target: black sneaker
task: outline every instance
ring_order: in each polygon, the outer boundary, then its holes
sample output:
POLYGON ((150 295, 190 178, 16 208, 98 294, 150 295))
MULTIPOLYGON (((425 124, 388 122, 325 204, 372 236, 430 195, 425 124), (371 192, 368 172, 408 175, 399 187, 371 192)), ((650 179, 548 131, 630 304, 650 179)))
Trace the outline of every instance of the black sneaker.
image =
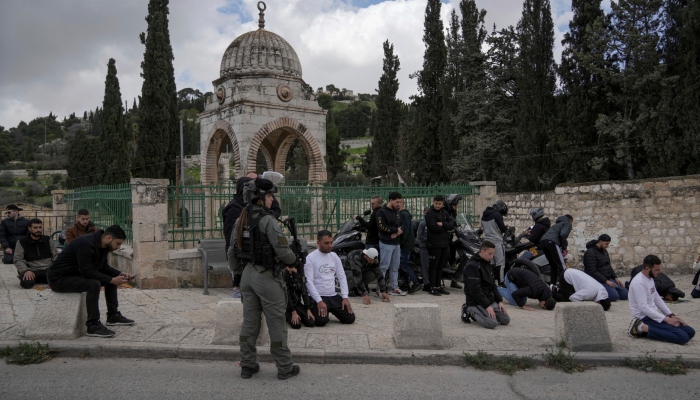
POLYGON ((450 285, 451 288, 460 289, 464 288, 460 285, 460 284, 453 280, 452 281, 450 285))
POLYGON ((95 337, 102 337, 107 338, 115 336, 115 332, 106 328, 99 320, 97 322, 89 326, 88 325, 86 336, 95 337))
POLYGON ((431 289, 429 285, 424 285, 422 289, 422 291, 430 293, 431 289))
POLYGON ((441 288, 437 289, 438 292, 443 295, 450 295, 450 292, 445 289, 444 287, 439 287, 441 288))
POLYGON ((429 292, 430 295, 437 296, 441 296, 441 292, 437 289, 432 288, 429 292))
POLYGON ((257 362, 253 368, 243 367, 242 366, 241 374, 241 378, 246 379, 248 379, 252 377, 252 375, 260 371, 260 367, 258 363, 257 362))
POLYGON ((418 285, 414 285, 408 290, 408 294, 411 295, 415 294, 415 293, 423 288, 423 285, 421 284, 416 284, 418 285))
POLYGON ((284 373, 278 372, 278 376, 277 374, 278 379, 283 380, 299 375, 300 371, 300 367, 297 365, 293 365, 292 370, 286 373, 284 373))
POLYGON ((133 325, 134 321, 129 319, 125 317, 119 312, 116 313, 116 314, 109 316, 108 314, 106 326, 123 325, 133 325))

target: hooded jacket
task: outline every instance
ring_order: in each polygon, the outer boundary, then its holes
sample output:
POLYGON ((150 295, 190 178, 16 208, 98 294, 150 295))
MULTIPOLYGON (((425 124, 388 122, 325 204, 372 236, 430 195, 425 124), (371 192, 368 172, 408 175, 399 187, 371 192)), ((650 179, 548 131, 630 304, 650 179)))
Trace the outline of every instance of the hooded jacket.
POLYGON ((549 240, 558 245, 563 249, 561 250, 566 250, 568 246, 568 237, 572 229, 572 227, 568 217, 564 216, 560 216, 555 220, 555 225, 550 228, 542 237, 539 241, 545 240, 549 240))
POLYGON ((440 210, 436 210, 432 205, 425 215, 425 221, 427 228, 427 233, 426 248, 445 248, 449 247, 450 239, 450 234, 449 232, 455 228, 455 222, 447 210, 443 206, 440 210), (438 225, 441 221, 442 225, 438 225))
POLYGON ((549 229, 551 226, 551 222, 548 217, 543 217, 536 221, 530 233, 527 237, 528 241, 536 245, 539 243, 543 236, 549 229))
POLYGON ((379 242, 379 233, 377 223, 377 215, 379 208, 373 209, 367 222, 361 216, 357 216, 356 220, 359 221, 361 227, 367 230, 365 243, 368 245, 374 245, 378 246, 379 242))
POLYGON ((110 283, 112 278, 122 274, 120 271, 108 265, 108 260, 109 249, 101 247, 101 243, 103 231, 99 230, 94 233, 88 235, 84 235, 72 241, 56 258, 48 270, 49 282, 54 281, 60 278, 74 276, 80 276, 86 279, 90 279, 97 280, 105 284, 110 283))
POLYGON ((609 255, 606 249, 602 249, 597 246, 598 240, 591 240, 586 245, 587 249, 583 256, 584 272, 589 275, 602 284, 606 284, 607 280, 615 280, 617 277, 611 265, 609 255))
POLYGON ((28 234, 29 220, 20 214, 16 219, 5 218, 0 223, 0 243, 3 249, 12 248, 14 251, 17 241, 28 234))
POLYGON ((526 303, 528 298, 536 299, 542 301, 544 301, 553 296, 551 290, 546 283, 532 272, 524 268, 511 268, 507 274, 509 281, 516 285, 519 288, 511 294, 519 307, 523 307, 526 303))
MULTIPOLYGON (((670 293, 674 294, 681 298, 685 298, 685 293, 676 287, 674 282, 668 276, 661 272, 654 280, 655 286, 660 297, 663 298, 670 293)), ((630 283, 636 275, 640 273, 643 269, 643 265, 636 266, 631 272, 630 283)))
POLYGON ((481 222, 484 233, 484 239, 492 242, 493 243, 503 243, 503 235, 507 230, 503 220, 503 216, 496 210, 493 207, 489 206, 484 211, 482 215, 481 222))
POLYGON ((493 304, 502 302, 502 298, 497 289, 494 277, 492 272, 493 268, 490 263, 482 259, 479 254, 475 254, 467 263, 464 270, 464 279, 465 285, 464 292, 466 296, 466 306, 480 306, 487 308, 493 304))
POLYGON ((398 210, 391 209, 387 205, 383 205, 377 213, 377 223, 379 234, 379 240, 383 243, 390 245, 400 245, 400 236, 391 239, 391 235, 397 233, 399 228, 401 227, 401 221, 398 210))

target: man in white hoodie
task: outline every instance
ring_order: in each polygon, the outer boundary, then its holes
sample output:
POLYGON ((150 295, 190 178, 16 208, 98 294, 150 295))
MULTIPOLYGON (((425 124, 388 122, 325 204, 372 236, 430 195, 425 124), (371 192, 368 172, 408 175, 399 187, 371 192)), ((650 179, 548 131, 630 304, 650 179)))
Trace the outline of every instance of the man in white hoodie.
POLYGON ((333 314, 342 324, 352 324, 355 320, 355 316, 348 298, 349 291, 345 272, 341 261, 337 255, 331 251, 333 239, 331 231, 323 230, 318 233, 317 238, 318 249, 307 256, 304 270, 307 281, 306 285, 309 295, 313 300, 311 310, 316 321, 316 326, 324 326, 329 320, 329 313, 333 314), (337 294, 335 290, 335 281, 336 277, 340 285, 341 295, 337 294))
POLYGON ((693 338, 695 334, 694 329, 688 326, 684 320, 673 314, 659 295, 655 286, 654 279, 661 271, 661 261, 656 255, 649 255, 644 258, 642 271, 633 278, 629 289, 629 303, 633 318, 628 331, 631 336, 636 337, 646 336, 650 339, 664 341, 681 345, 685 344, 693 338))

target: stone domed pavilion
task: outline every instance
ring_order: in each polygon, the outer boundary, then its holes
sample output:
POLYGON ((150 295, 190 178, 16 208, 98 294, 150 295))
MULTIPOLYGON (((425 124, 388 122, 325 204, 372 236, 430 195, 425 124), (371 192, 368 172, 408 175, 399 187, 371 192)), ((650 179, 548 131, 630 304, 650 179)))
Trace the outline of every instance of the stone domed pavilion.
POLYGON ((208 98, 205 110, 200 116, 201 132, 201 178, 203 183, 219 182, 218 168, 220 155, 230 140, 236 177, 241 177, 250 172, 255 172, 258 152, 261 152, 269 169, 283 173, 288 152, 295 140, 299 140, 305 150, 309 164, 309 181, 322 182, 326 180, 326 168, 324 158, 326 154, 326 139, 325 112, 317 103, 312 93, 312 89, 302 78, 301 64, 295 50, 284 38, 265 29, 264 13, 266 9, 265 3, 259 2, 259 29, 239 36, 226 49, 221 62, 219 78, 213 81, 213 96, 208 98))

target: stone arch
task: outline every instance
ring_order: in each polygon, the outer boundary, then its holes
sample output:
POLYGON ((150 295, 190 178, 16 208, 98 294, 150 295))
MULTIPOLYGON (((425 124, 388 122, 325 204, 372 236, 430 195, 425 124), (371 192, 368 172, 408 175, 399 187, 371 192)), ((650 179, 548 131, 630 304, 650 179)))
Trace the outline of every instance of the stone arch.
POLYGON ((274 170, 280 172, 284 172, 286 165, 286 160, 290 149, 292 145, 297 138, 295 135, 288 135, 279 146, 276 156, 274 170))
POLYGON ((213 125, 204 143, 201 153, 201 179, 203 184, 208 184, 211 182, 218 182, 218 161, 224 146, 226 142, 223 138, 228 137, 232 145, 233 160, 235 164, 236 172, 237 177, 241 176, 241 160, 239 148, 234 132, 230 124, 224 120, 218 120, 213 125))
MULTIPOLYGON (((311 134, 304 125, 291 118, 284 117, 266 124, 260 128, 251 141, 249 150, 247 167, 248 171, 255 171, 256 165, 257 153, 258 149, 263 148, 262 143, 267 135, 279 129, 283 129, 293 134, 292 136, 300 141, 305 150, 309 164, 309 180, 313 182, 321 182, 326 181, 327 177, 325 169, 323 156, 317 141, 311 134)), ((279 151, 274 160, 280 163, 279 151)), ((277 169, 277 164, 273 168, 277 169)), ((292 146, 290 141, 289 146, 292 146)))
MULTIPOLYGON (((264 146, 259 146, 259 150, 262 154, 268 167, 268 168, 272 168, 276 170, 274 166, 274 160, 268 148, 264 146)), ((257 153, 256 155, 256 163, 257 161, 257 153)), ((254 169, 250 170, 254 172, 254 169)))

